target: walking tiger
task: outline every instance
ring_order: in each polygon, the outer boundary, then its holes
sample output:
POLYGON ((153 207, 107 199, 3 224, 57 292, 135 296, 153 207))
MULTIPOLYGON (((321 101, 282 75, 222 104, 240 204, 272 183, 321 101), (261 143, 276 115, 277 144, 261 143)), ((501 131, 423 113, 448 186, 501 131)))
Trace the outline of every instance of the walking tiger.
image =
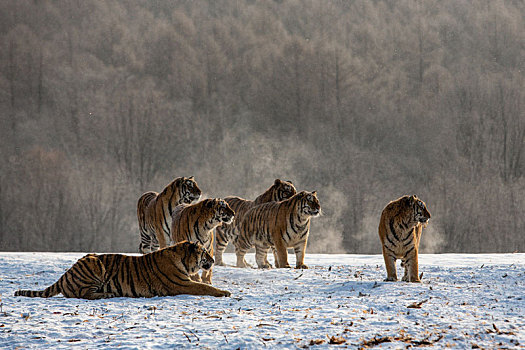
POLYGON ((401 259, 404 272, 403 281, 412 282, 420 282, 420 278, 418 274, 418 251, 423 228, 427 225, 431 215, 426 206, 426 204, 414 195, 410 196, 406 195, 389 203, 384 209, 381 216, 379 226, 379 235, 382 245, 382 250, 387 272, 387 276, 386 281, 397 281, 396 263, 396 259, 401 259))
POLYGON ((240 233, 234 240, 237 258, 237 267, 244 267, 248 266, 244 258, 247 251, 255 244, 256 254, 256 261, 259 268, 267 268, 272 267, 267 259, 267 253, 270 247, 274 249, 275 263, 277 268, 289 268, 287 248, 293 246, 296 257, 296 268, 304 269, 309 268, 304 263, 304 259, 310 226, 310 218, 321 215, 321 207, 315 191, 311 192, 303 191, 282 202, 270 202, 255 207, 247 211, 240 224, 240 233))
POLYGON ((246 212, 250 209, 258 205, 269 202, 278 202, 289 198, 296 194, 296 190, 292 182, 276 179, 271 187, 252 201, 233 196, 223 198, 235 212, 235 217, 233 223, 229 224, 225 223, 217 227, 215 231, 216 247, 214 255, 216 265, 224 265, 222 255, 228 243, 234 239, 239 233, 239 223, 246 212))

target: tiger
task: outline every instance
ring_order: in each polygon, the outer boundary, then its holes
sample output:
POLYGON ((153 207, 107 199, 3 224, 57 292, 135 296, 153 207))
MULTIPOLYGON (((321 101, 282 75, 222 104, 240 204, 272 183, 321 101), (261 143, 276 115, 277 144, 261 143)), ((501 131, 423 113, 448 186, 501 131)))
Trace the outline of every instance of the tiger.
MULTIPOLYGON (((225 201, 221 199, 213 198, 215 199, 206 199, 194 204, 188 205, 184 204, 177 206, 174 210, 172 215, 171 232, 171 239, 174 243, 186 240, 198 242, 201 244, 213 255, 213 245, 214 239, 213 230, 222 223, 231 224, 233 221, 235 213, 225 201)), ((211 284, 212 273, 212 269, 202 271, 202 277, 199 277, 198 273, 193 274, 192 278, 197 281, 211 284)))
POLYGON ((215 265, 224 265, 222 257, 224 251, 229 242, 238 234, 238 225, 245 212, 253 207, 267 202, 276 201, 281 201, 287 199, 296 194, 296 190, 292 182, 288 180, 284 181, 276 179, 271 187, 252 201, 233 196, 225 197, 224 199, 235 212, 234 222, 231 224, 223 224, 217 227, 215 231, 215 265))
POLYGON ((176 178, 169 184, 164 189, 160 194, 152 191, 144 193, 137 202, 137 214, 141 239, 139 247, 139 252, 145 254, 166 246, 166 235, 170 235, 170 225, 171 215, 175 207, 180 204, 190 204, 198 200, 202 193, 193 176, 189 177, 180 177, 176 178))
POLYGON ((402 281, 411 282, 420 282, 420 278, 418 274, 418 251, 423 227, 426 227, 431 216, 424 202, 415 195, 410 196, 406 195, 391 202, 383 209, 380 220, 378 231, 382 246, 382 250, 387 272, 387 277, 384 281, 397 281, 396 264, 396 259, 402 259, 401 266, 405 269, 402 281))
POLYGON ((321 215, 321 206, 316 192, 302 191, 281 202, 271 202, 259 205, 247 211, 241 221, 239 235, 234 238, 234 245, 236 249, 237 267, 247 267, 248 265, 245 260, 245 254, 254 244, 256 251, 256 261, 259 268, 272 268, 267 259, 267 252, 271 246, 274 253, 276 268, 289 268, 287 248, 293 246, 296 257, 296 268, 307 270, 308 266, 304 264, 304 260, 310 226, 310 219, 321 215))
POLYGON ((78 298, 90 300, 117 297, 139 297, 172 296, 183 294, 198 295, 206 295, 218 297, 228 297, 232 293, 214 287, 210 285, 193 281, 189 277, 200 269, 210 269, 214 262, 212 257, 201 244, 185 241, 145 255, 133 256, 118 254, 89 254, 81 258, 59 278, 57 282, 41 291, 19 290, 14 293, 15 296, 36 297, 48 298, 60 294, 68 298, 78 298))

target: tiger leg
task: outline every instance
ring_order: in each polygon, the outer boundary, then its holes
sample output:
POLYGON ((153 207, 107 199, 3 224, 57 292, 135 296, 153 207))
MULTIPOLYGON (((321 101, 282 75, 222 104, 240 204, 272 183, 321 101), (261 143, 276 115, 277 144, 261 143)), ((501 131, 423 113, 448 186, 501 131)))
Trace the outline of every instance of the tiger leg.
POLYGON ((267 258, 267 254, 270 247, 269 245, 261 242, 256 242, 255 247, 256 250, 255 257, 258 267, 262 269, 267 268, 272 268, 271 264, 268 262, 267 258))
POLYGON ((275 248, 277 259, 275 263, 277 268, 291 268, 291 267, 288 262, 288 254, 287 249, 285 243, 281 238, 277 239, 275 239, 275 248))
POLYGON ((144 231, 141 230, 141 241, 139 245, 139 253, 144 254, 151 252, 150 247, 151 239, 148 233, 144 231))
POLYGON ((421 282, 418 273, 418 258, 417 249, 413 249, 408 256, 407 256, 403 259, 405 271, 404 276, 402 280, 408 282, 412 282, 419 283, 421 282))
POLYGON ((221 266, 225 266, 223 259, 223 254, 228 244, 228 230, 232 229, 229 227, 222 227, 220 226, 215 229, 215 233, 216 243, 214 257, 215 261, 215 265, 221 266))
POLYGON ((246 254, 253 244, 250 237, 245 234, 239 234, 233 241, 235 247, 235 251, 237 259, 236 263, 236 267, 244 268, 247 267, 251 267, 251 265, 246 262, 245 257, 246 254))
POLYGON ((198 282, 189 281, 188 284, 181 286, 174 286, 173 291, 168 291, 167 295, 171 295, 173 296, 182 294, 197 295, 206 295, 218 297, 228 297, 232 294, 228 291, 222 290, 207 284, 198 282))
POLYGON ((383 244, 382 251, 383 249, 383 255, 387 272, 387 277, 384 281, 397 281, 396 262, 396 258, 392 254, 392 253, 387 250, 383 244))
POLYGON ((210 270, 205 270, 202 272, 201 279, 203 283, 210 284, 211 286, 212 282, 212 268, 208 269, 210 270))
POLYGON ((308 266, 304 264, 305 251, 306 249, 307 242, 305 241, 306 242, 301 242, 297 244, 294 246, 294 250, 296 257, 296 268, 299 269, 308 269, 308 266))
POLYGON ((199 282, 199 283, 203 281, 202 280, 198 272, 195 274, 193 274, 189 276, 192 281, 199 282))
POLYGON ((141 234, 141 242, 139 246, 139 252, 143 254, 145 254, 153 252, 159 249, 159 243, 156 237, 155 233, 151 234, 147 231, 142 231, 141 234))
MULTIPOLYGON (((158 249, 161 249, 167 247, 167 244, 163 228, 161 227, 157 227, 155 231, 155 234, 156 240, 158 243, 158 249)), ((153 244, 152 245, 153 247, 153 244)))
MULTIPOLYGON (((212 284, 213 266, 209 268, 211 269, 205 270, 203 270, 202 273, 201 278, 202 282, 210 285, 212 284)), ((213 245, 213 241, 209 250, 209 253, 212 257, 214 254, 213 245)))
POLYGON ((100 292, 100 290, 99 286, 93 286, 91 287, 82 289, 79 293, 79 298, 87 299, 92 300, 100 299, 116 297, 113 293, 108 293, 100 292))
POLYGON ((73 265, 59 280, 61 292, 65 297, 72 298, 95 299, 99 299, 104 297, 104 293, 99 292, 102 288, 106 273, 106 270, 101 260, 97 256, 89 255, 82 258, 73 265))
POLYGON ((236 252, 236 256, 237 260, 236 263, 236 267, 244 268, 247 267, 251 267, 251 266, 245 259, 245 254, 247 253, 247 249, 246 251, 242 251, 238 250, 236 252))
POLYGON ((274 261, 277 268, 278 266, 277 267, 278 260, 277 252, 276 250, 274 246, 271 247, 274 258, 274 261))

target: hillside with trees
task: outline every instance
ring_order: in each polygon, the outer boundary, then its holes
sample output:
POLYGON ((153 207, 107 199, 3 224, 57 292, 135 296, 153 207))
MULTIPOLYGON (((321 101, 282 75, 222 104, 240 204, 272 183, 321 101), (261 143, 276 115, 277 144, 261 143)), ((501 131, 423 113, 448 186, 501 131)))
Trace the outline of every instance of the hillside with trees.
POLYGON ((275 178, 292 180, 299 190, 317 190, 325 215, 312 221, 309 252, 380 253, 377 224, 384 205, 405 194, 416 194, 426 202, 433 217, 423 235, 423 252, 523 252, 525 248, 525 2, 513 0, 421 1, 300 1, 206 0, 199 1, 89 0, 36 1, 20 0, 0 2, 0 251, 93 251, 136 252, 139 240, 135 202, 147 190, 161 191, 174 177, 194 175, 206 197, 239 196, 252 199, 271 185, 275 178))

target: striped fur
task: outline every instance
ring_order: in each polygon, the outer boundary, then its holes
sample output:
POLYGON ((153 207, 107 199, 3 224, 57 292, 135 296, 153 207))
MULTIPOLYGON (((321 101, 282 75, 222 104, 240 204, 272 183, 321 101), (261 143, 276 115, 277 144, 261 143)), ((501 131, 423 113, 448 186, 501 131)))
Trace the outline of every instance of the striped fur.
POLYGON ((276 179, 273 185, 260 195, 256 199, 252 201, 233 196, 223 198, 235 212, 235 217, 232 224, 223 224, 215 229, 215 237, 216 241, 214 257, 217 265, 224 265, 222 255, 228 244, 234 237, 238 235, 239 229, 238 227, 240 222, 246 211, 258 205, 274 201, 281 201, 287 199, 296 194, 296 189, 291 181, 283 181, 279 179, 276 179))
POLYGON ((151 191, 143 194, 138 201, 137 206, 137 214, 141 238, 139 252, 144 254, 166 247, 166 236, 170 237, 170 225, 172 212, 177 205, 185 203, 189 204, 199 199, 201 195, 201 191, 192 175, 190 178, 180 177, 175 179, 169 184, 164 189, 161 193, 151 191))
MULTIPOLYGON (((178 242, 188 240, 198 242, 204 246, 213 255, 213 243, 214 239, 213 230, 219 225, 223 223, 229 224, 233 221, 235 213, 223 199, 206 199, 197 203, 190 205, 178 205, 173 212, 171 228, 173 242, 178 242)), ((211 284, 212 273, 212 269, 202 272, 202 280, 197 273, 191 276, 195 280, 211 284)))
POLYGON ((14 296, 39 297, 52 297, 60 293, 69 298, 98 299, 116 297, 139 297, 172 296, 181 294, 223 296, 230 296, 229 292, 218 289, 207 284, 192 281, 189 276, 201 268, 208 269, 212 267, 214 261, 210 254, 199 243, 191 243, 186 241, 142 256, 130 256, 118 254, 89 254, 80 259, 68 270, 54 284, 42 291, 18 290, 14 296))
POLYGON ((311 218, 321 214, 321 207, 315 191, 311 192, 303 191, 282 202, 271 202, 257 206, 247 211, 240 223, 240 233, 234 240, 236 251, 238 267, 246 267, 245 255, 248 250, 255 245, 256 253, 256 261, 259 268, 271 268, 267 258, 267 253, 270 247, 273 248, 277 268, 289 268, 287 253, 287 248, 293 247, 296 255, 296 267, 305 269, 304 258, 309 232, 311 218))
POLYGON ((418 271, 418 252, 422 230, 427 224, 431 216, 427 209, 426 204, 416 197, 407 195, 389 203, 384 209, 381 216, 379 226, 379 234, 382 245, 382 250, 387 272, 387 276, 386 281, 397 281, 396 263, 396 259, 402 259, 402 266, 405 270, 402 280, 409 282, 420 282, 418 271))

